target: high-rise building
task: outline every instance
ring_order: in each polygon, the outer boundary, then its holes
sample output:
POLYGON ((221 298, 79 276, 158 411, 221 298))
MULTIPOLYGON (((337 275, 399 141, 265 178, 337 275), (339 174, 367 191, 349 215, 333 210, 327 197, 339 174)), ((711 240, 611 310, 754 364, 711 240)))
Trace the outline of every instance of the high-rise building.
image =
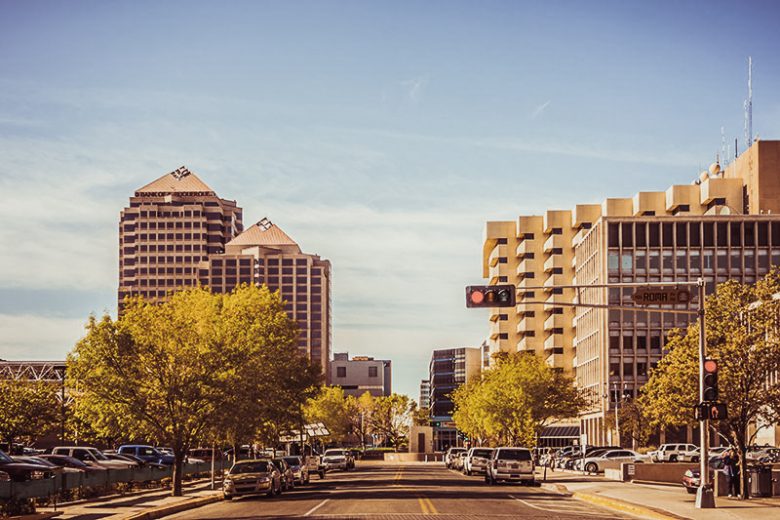
POLYGON ((233 201, 219 198, 213 190, 187 168, 180 167, 136 191, 120 217, 119 295, 119 312, 126 296, 138 295, 153 301, 162 301, 173 291, 201 285, 217 292, 228 292, 242 283, 268 286, 273 291, 279 290, 285 302, 285 310, 299 328, 298 348, 315 364, 321 367, 323 376, 327 378, 331 336, 330 262, 315 255, 303 253, 297 243, 279 228, 265 218, 244 231, 242 220, 242 209, 233 201))
POLYGON ((233 201, 221 198, 195 174, 183 166, 137 190, 120 215, 119 236, 119 283, 118 296, 120 313, 125 296, 139 295, 150 300, 163 300, 171 290, 198 286, 198 264, 210 255, 224 252, 225 245, 242 231, 242 209, 233 201))
POLYGON ((460 444, 452 417, 454 410, 454 404, 450 394, 459 386, 480 375, 482 362, 482 349, 478 347, 459 347, 461 348, 441 349, 433 351, 429 367, 430 394, 430 414, 434 427, 434 451, 444 451, 449 447, 456 446, 460 444))
MULTIPOLYGON (((666 335, 671 328, 684 327, 696 318, 694 314, 651 311, 633 305, 631 288, 579 289, 565 286, 633 282, 673 282, 705 279, 707 295, 712 293, 716 284, 734 278, 749 284, 764 275, 772 265, 780 265, 780 141, 758 141, 723 171, 716 163, 689 185, 674 185, 664 192, 640 192, 631 198, 610 198, 599 204, 579 204, 572 210, 551 210, 540 216, 522 216, 512 222, 487 222, 483 250, 483 273, 490 283, 514 283, 517 288, 517 307, 490 309, 490 351, 530 351, 544 358, 549 366, 575 376, 577 385, 589 392, 593 406, 581 416, 582 429, 592 443, 616 442, 604 417, 615 407, 616 400, 635 395, 663 354, 666 335), (624 309, 573 307, 555 303, 607 304, 624 309)), ((693 310, 697 304, 696 297, 691 303, 676 305, 675 311, 693 310)), ((690 440, 691 430, 681 434, 690 440)))
POLYGON ((419 408, 424 409, 430 409, 430 390, 431 392, 430 380, 421 380, 420 386, 419 397, 419 408))
POLYGON ((392 395, 392 364, 390 360, 377 360, 372 357, 364 356, 354 356, 350 360, 348 353, 334 353, 334 358, 330 365, 330 385, 342 387, 345 394, 359 397, 368 391, 373 397, 388 396, 392 395))

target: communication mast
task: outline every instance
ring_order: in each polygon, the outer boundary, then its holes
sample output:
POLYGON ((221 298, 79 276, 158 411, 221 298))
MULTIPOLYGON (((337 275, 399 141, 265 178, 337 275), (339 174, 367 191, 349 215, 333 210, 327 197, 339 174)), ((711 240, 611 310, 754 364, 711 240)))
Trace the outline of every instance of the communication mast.
POLYGON ((752 145, 752 67, 752 57, 748 56, 748 98, 744 101, 745 117, 745 129, 746 150, 752 145))

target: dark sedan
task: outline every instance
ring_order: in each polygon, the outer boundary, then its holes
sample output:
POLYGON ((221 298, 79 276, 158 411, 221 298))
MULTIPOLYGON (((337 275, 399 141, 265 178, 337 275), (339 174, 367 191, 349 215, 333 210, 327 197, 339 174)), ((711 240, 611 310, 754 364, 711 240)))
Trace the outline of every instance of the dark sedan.
POLYGON ((87 464, 80 460, 66 455, 45 454, 37 456, 43 459, 51 462, 59 466, 80 470, 88 473, 95 472, 104 472, 108 470, 100 466, 87 464))
POLYGON ((18 462, 14 460, 2 451, 0 451, 0 472, 7 474, 9 479, 16 482, 20 482, 24 481, 53 478, 55 473, 52 468, 41 464, 36 464, 28 462, 18 462))

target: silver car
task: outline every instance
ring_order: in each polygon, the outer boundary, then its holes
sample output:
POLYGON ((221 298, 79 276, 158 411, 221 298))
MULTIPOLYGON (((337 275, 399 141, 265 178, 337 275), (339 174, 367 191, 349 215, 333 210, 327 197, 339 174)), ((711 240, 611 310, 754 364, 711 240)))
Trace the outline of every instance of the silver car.
POLYGON ((240 460, 234 464, 225 476, 223 483, 223 492, 225 500, 230 500, 237 496, 265 493, 268 497, 282 493, 282 478, 279 471, 270 459, 240 460))
POLYGON ((471 475, 475 473, 485 473, 494 449, 490 448, 475 447, 477 448, 471 448, 464 457, 463 464, 463 473, 467 475, 471 475))

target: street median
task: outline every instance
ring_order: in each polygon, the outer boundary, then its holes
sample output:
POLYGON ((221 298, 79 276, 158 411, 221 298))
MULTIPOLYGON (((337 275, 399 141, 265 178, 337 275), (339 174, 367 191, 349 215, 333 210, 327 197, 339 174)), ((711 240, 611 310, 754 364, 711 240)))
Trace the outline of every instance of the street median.
POLYGON ((208 495, 194 498, 180 497, 182 500, 171 504, 167 504, 152 508, 145 511, 128 515, 122 520, 153 520, 161 518, 184 511, 200 507, 223 500, 222 492, 218 492, 208 495))

